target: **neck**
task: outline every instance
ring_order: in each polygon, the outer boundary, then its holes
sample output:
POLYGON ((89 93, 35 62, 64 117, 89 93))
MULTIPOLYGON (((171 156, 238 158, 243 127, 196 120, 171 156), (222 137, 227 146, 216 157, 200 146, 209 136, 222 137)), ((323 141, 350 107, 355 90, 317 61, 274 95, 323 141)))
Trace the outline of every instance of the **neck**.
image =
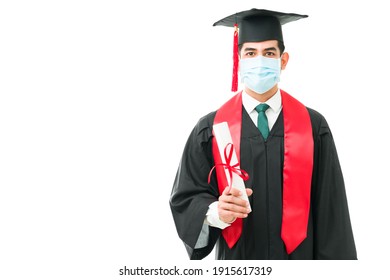
POLYGON ((259 94, 252 90, 246 87, 245 88, 245 92, 252 97, 260 102, 265 102, 271 98, 271 97, 275 95, 278 90, 278 86, 276 83, 276 85, 266 92, 262 94, 259 94))

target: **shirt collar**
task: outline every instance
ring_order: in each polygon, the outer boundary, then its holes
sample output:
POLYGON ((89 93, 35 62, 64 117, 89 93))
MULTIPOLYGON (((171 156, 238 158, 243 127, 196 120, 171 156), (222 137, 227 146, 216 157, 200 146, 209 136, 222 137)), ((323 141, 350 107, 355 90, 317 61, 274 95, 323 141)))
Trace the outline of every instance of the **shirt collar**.
MULTIPOLYGON (((243 90, 242 99, 243 105, 247 112, 250 113, 254 110, 256 106, 262 103, 252 97, 243 90)), ((274 112, 278 112, 281 108, 282 104, 281 100, 281 96, 280 89, 278 89, 276 93, 269 99, 265 102, 262 102, 268 104, 270 107, 274 112)))

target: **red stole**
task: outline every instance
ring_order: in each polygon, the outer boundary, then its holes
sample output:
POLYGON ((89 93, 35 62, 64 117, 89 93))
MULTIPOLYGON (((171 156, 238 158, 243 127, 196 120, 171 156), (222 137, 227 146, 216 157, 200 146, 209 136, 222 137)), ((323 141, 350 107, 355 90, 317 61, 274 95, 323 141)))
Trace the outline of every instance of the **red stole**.
MULTIPOLYGON (((284 123, 284 155, 283 178, 283 211, 281 237, 285 244, 288 255, 306 238, 310 206, 310 195, 313 164, 313 157, 314 147, 310 117, 306 107, 294 98, 280 89, 282 100, 284 123)), ((226 121, 228 124, 239 163, 240 161, 240 147, 242 116, 242 91, 233 97, 223 105, 217 112, 214 120, 214 124, 226 121)), ((220 195, 228 184, 215 138, 214 136, 213 141, 213 155, 215 163, 219 191, 220 195)), ((234 246, 240 237, 242 232, 242 219, 237 219, 231 225, 223 230, 222 234, 230 249, 234 246)))

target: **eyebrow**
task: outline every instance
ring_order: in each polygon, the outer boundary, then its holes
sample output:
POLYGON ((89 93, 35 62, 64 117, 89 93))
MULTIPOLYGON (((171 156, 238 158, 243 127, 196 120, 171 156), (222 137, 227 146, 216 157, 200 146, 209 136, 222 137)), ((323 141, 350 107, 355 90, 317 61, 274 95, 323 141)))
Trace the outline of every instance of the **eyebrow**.
POLYGON ((276 51, 278 50, 274 47, 269 47, 271 48, 266 48, 262 51, 276 51))
MULTIPOLYGON (((269 48, 265 48, 265 49, 261 51, 263 52, 272 51, 276 51, 278 50, 274 47, 270 47, 269 48)), ((259 51, 255 48, 248 47, 244 49, 245 53, 247 51, 259 51)))
POLYGON ((245 51, 257 51, 257 49, 256 48, 252 48, 248 47, 243 50, 245 51))

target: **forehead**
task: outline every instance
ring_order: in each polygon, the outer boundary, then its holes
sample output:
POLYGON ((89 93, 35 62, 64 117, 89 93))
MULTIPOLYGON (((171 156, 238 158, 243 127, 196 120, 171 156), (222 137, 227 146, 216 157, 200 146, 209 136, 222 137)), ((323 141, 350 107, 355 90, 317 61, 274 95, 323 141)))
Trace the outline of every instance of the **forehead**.
POLYGON ((269 41, 255 42, 247 42, 243 44, 242 49, 243 50, 248 48, 253 49, 255 49, 261 51, 270 48, 274 48, 278 49, 278 41, 276 40, 267 40, 269 41))

